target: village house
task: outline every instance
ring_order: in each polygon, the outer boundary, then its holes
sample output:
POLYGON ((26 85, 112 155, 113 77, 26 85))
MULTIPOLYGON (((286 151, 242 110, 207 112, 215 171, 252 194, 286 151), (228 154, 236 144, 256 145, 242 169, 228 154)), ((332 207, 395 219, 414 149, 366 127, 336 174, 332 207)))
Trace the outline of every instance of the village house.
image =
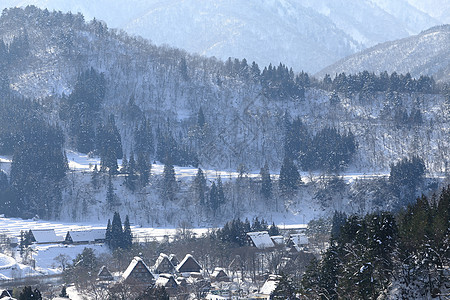
POLYGON ((150 270, 144 262, 140 257, 134 257, 130 264, 123 274, 121 280, 125 283, 133 285, 139 285, 150 286, 154 284, 155 279, 150 270))
POLYGON ((168 273, 172 274, 176 272, 175 266, 172 263, 167 255, 163 253, 161 253, 156 261, 154 267, 153 265, 153 269, 154 273, 158 274, 161 273, 168 273))
POLYGON ((155 285, 160 287, 164 287, 167 289, 175 289, 178 287, 178 283, 177 282, 172 274, 159 274, 159 275, 155 282, 155 285))
POLYGON ((30 229, 29 233, 31 236, 31 241, 36 243, 37 244, 44 244, 61 243, 63 242, 63 238, 59 236, 57 236, 54 229, 30 229))
POLYGON ((185 258, 182 260, 176 268, 178 272, 183 273, 199 272, 203 269, 202 268, 199 264, 194 258, 191 254, 186 254, 185 258))
POLYGON ((297 252, 301 251, 306 250, 309 244, 309 241, 307 236, 303 233, 298 233, 294 234, 291 234, 287 245, 290 249, 290 252, 297 252))
POLYGON ((229 282, 230 280, 229 276, 228 276, 223 268, 218 268, 216 267, 211 275, 211 279, 212 281, 221 282, 229 282))
POLYGON ((103 243, 105 242, 105 238, 106 230, 104 229, 89 229, 91 230, 86 230, 68 231, 65 238, 64 243, 69 244, 86 244, 99 243, 103 243))
POLYGON ((262 231, 258 232, 251 232, 247 233, 247 237, 249 244, 250 245, 259 249, 263 249, 270 248, 274 247, 275 245, 267 231, 262 231))
POLYGON ((105 282, 113 281, 114 279, 114 278, 106 266, 102 266, 97 276, 97 280, 100 281, 107 281, 105 282))

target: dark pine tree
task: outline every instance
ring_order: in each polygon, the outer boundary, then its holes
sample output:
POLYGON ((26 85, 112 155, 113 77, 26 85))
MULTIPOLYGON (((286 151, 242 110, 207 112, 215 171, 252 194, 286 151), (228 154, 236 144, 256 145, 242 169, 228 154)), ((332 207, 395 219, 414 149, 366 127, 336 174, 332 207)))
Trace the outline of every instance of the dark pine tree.
POLYGON ((111 209, 112 209, 118 205, 117 197, 114 192, 114 188, 112 182, 112 177, 110 174, 108 177, 108 183, 106 197, 106 203, 108 208, 111 209))
POLYGON ((120 247, 124 244, 123 239, 123 230, 120 215, 118 212, 114 212, 113 220, 111 226, 111 237, 110 248, 114 250, 120 247))
POLYGON ((293 162, 292 159, 287 156, 284 159, 283 164, 281 167, 279 181, 280 187, 283 194, 287 194, 291 193, 296 190, 301 180, 300 175, 297 169, 297 168, 293 162))
POLYGON ((150 175, 151 169, 151 164, 149 160, 147 155, 146 155, 142 152, 141 151, 138 155, 136 168, 138 175, 138 179, 140 187, 145 187, 149 182, 150 175))
POLYGON ((201 128, 203 128, 204 127, 206 122, 204 114, 202 108, 200 107, 197 117, 197 125, 201 128))
POLYGON ((112 227, 110 219, 108 219, 108 220, 105 236, 105 242, 107 245, 107 246, 111 247, 112 233, 112 227))
POLYGON ((128 215, 126 215, 126 217, 123 228, 123 239, 122 241, 123 243, 121 248, 126 249, 127 249, 131 248, 132 244, 132 239, 133 239, 131 230, 130 223, 128 215))
POLYGON ((176 182, 174 167, 173 165, 169 163, 165 163, 164 167, 163 176, 163 180, 162 189, 161 193, 164 199, 164 200, 171 201, 175 200, 176 190, 177 189, 176 182))
POLYGON ((132 190, 130 191, 135 191, 138 177, 136 173, 136 163, 134 158, 134 154, 135 153, 131 152, 127 170, 125 178, 125 183, 128 189, 132 190))
POLYGON ((217 210, 219 206, 219 202, 218 195, 217 187, 215 182, 213 182, 210 189, 209 196, 209 206, 215 217, 215 215, 217 210))
POLYGON ((296 296, 298 292, 298 289, 293 282, 291 278, 286 274, 281 274, 277 285, 274 291, 270 294, 270 299, 285 300, 295 300, 300 299, 296 296))
POLYGON ((206 180, 204 174, 204 173, 201 168, 198 168, 198 170, 193 182, 193 188, 195 195, 196 199, 201 206, 204 206, 206 202, 205 199, 205 195, 207 187, 206 184, 206 180))
POLYGON ((268 231, 269 235, 272 236, 276 236, 280 235, 280 231, 278 227, 276 226, 274 222, 273 222, 268 231))
POLYGON ((268 164, 266 163, 260 172, 261 180, 261 193, 266 200, 271 198, 272 194, 272 182, 269 171, 268 164))
POLYGON ((221 177, 219 174, 217 181, 217 197, 219 205, 219 206, 225 203, 225 197, 222 180, 221 181, 221 177))

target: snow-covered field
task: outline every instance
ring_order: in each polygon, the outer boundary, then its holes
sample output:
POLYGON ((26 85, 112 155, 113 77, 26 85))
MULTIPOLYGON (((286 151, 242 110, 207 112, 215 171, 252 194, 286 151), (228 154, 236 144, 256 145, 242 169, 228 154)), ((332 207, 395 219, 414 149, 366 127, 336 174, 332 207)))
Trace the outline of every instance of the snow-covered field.
MULTIPOLYGON (((32 248, 31 258, 35 260, 35 268, 22 264, 18 250, 11 253, 0 254, 0 280, 6 280, 14 278, 21 278, 29 276, 50 275, 57 274, 62 271, 60 262, 55 258, 61 255, 65 255, 69 263, 86 247, 92 248, 98 254, 109 252, 107 246, 103 244, 75 245, 55 244, 34 244, 32 248), (13 258, 14 255, 17 259, 13 258)), ((14 218, 0 218, 0 233, 5 233, 10 237, 19 237, 21 231, 27 231, 31 229, 54 229, 56 233, 62 240, 69 230, 91 229, 98 228, 105 228, 104 224, 88 223, 90 224, 57 222, 36 220, 25 220, 14 218)), ((176 234, 177 229, 173 228, 140 228, 135 226, 131 226, 133 234, 138 240, 161 240, 166 237, 171 238, 176 234)), ((197 228, 192 230, 195 234, 200 235, 208 231, 206 228, 197 228)))
MULTIPOLYGON (((88 157, 88 155, 80 153, 70 150, 66 150, 67 157, 70 169, 74 171, 93 171, 95 165, 100 166, 100 157, 88 157)), ((238 172, 231 170, 211 170, 205 169, 204 172, 206 177, 211 180, 216 180, 219 175, 223 181, 234 179, 240 176, 238 172)), ((378 177, 390 176, 388 172, 382 172, 374 174, 369 174, 349 171, 342 174, 343 179, 348 182, 350 182, 356 179, 372 179, 378 177)), ((191 179, 196 176, 198 169, 191 167, 182 167, 174 166, 175 173, 178 180, 182 180, 191 179)), ((152 164, 152 174, 159 175, 163 173, 164 165, 158 162, 152 164)), ((316 178, 322 174, 316 173, 301 172, 302 179, 306 182, 310 181, 311 177, 316 178)), ((253 170, 245 174, 251 178, 256 178, 260 175, 258 170, 253 170)), ((2 157, 6 163, 11 162, 11 157, 2 157)), ((274 178, 278 178, 278 173, 272 170, 271 174, 274 178)), ((122 165, 122 160, 118 160, 118 165, 122 165)))

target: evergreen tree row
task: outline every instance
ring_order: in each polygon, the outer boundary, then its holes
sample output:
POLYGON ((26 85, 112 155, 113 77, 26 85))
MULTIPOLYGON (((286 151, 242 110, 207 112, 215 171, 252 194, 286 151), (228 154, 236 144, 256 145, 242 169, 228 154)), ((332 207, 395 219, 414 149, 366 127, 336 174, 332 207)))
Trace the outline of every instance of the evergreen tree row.
POLYGON ((325 89, 340 92, 349 95, 359 92, 365 95, 377 92, 381 92, 390 91, 411 93, 413 92, 426 93, 424 94, 434 93, 436 89, 433 77, 425 76, 421 75, 419 79, 412 78, 410 73, 403 74, 399 74, 396 72, 391 73, 390 75, 385 71, 377 75, 372 72, 365 71, 355 74, 348 74, 343 73, 337 74, 333 80, 331 79, 330 75, 326 74, 322 81, 322 84, 325 89))
POLYGON ((125 221, 122 228, 122 224, 120 214, 117 212, 114 213, 112 224, 109 218, 108 221, 105 237, 105 241, 108 246, 113 250, 120 248, 125 249, 129 249, 132 245, 132 234, 130 226, 130 222, 127 214, 125 221))

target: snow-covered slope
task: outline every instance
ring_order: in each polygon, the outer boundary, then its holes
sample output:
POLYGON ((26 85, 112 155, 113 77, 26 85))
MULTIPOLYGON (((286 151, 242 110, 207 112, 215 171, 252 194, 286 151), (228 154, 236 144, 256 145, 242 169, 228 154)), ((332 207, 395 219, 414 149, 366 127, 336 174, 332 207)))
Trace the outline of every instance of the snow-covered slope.
POLYGON ((429 16, 411 6, 402 0, 389 1, 379 0, 352 1, 346 0, 333 1, 325 0, 307 0, 301 2, 306 6, 329 17, 336 25, 339 28, 367 47, 383 42, 398 39, 423 30, 439 23, 429 16))
POLYGON ((326 74, 334 74, 343 72, 350 73, 356 73, 362 70, 367 70, 372 72, 379 73, 383 71, 403 73, 410 72, 413 77, 418 77, 421 75, 430 75, 434 77, 436 81, 450 81, 450 25, 442 25, 430 29, 423 32, 418 35, 391 42, 387 42, 373 47, 343 59, 315 74, 320 77, 326 74))
POLYGON ((450 24, 450 2, 447 0, 407 0, 412 5, 425 12, 431 16, 437 19, 441 22, 445 24, 450 24))
POLYGON ((79 0, 75 1, 43 0, 5 0, 0 3, 0 8, 33 4, 42 8, 83 13, 88 20, 95 17, 105 21, 113 28, 119 28, 151 40, 158 45, 165 44, 181 48, 193 53, 217 57, 224 60, 230 57, 244 58, 266 65, 282 62, 299 71, 315 72, 337 60, 364 48, 381 42, 402 38, 440 23, 423 12, 413 7, 403 0, 390 1, 376 0, 351 1, 347 0, 307 0, 303 1, 287 0, 252 0, 248 1, 232 0, 203 1, 199 0, 161 0, 145 1, 141 0, 119 1, 100 0, 96 1, 79 0))

